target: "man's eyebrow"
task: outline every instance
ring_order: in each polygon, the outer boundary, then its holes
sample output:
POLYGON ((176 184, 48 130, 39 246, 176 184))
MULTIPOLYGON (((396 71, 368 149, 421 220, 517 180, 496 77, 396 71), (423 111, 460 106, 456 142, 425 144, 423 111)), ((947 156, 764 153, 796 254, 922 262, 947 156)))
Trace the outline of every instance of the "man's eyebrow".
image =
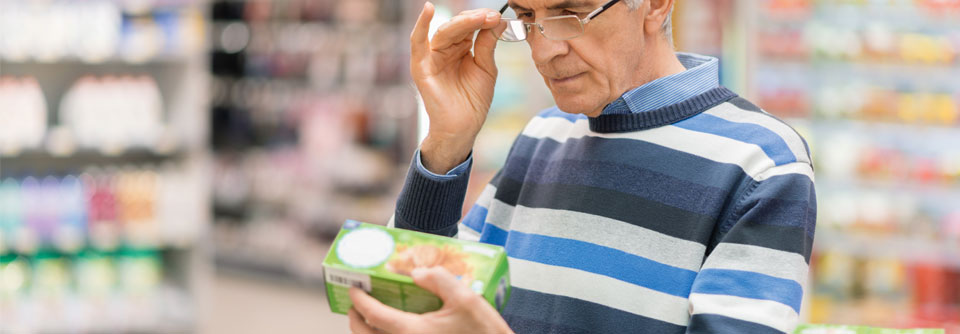
POLYGON ((515 11, 520 11, 530 12, 534 11, 530 9, 519 5, 513 2, 508 2, 506 6, 510 7, 511 8, 515 11))
POLYGON ((590 1, 578 0, 565 0, 558 3, 548 6, 547 9, 569 9, 576 8, 593 7, 590 1))
MULTIPOLYGON (((548 6, 547 5, 547 9, 563 9, 580 8, 584 8, 588 7, 592 8, 592 5, 590 1, 578 0, 565 0, 548 6)), ((507 6, 517 11, 533 12, 533 10, 522 6, 517 4, 513 2, 508 2, 507 6)))

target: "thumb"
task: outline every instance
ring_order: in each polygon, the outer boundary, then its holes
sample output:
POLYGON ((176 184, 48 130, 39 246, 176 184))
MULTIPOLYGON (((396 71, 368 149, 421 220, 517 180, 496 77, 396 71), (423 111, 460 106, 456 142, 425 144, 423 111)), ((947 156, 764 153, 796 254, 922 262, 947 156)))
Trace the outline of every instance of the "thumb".
POLYGON ((498 41, 493 32, 496 29, 503 29, 500 25, 500 13, 493 11, 489 11, 482 26, 483 29, 478 32, 474 45, 475 61, 484 71, 495 77, 497 73, 494 57, 494 51, 498 41))
POLYGON ((453 304, 466 299, 474 295, 473 291, 469 289, 466 285, 442 267, 433 267, 431 268, 419 268, 414 270, 411 274, 415 284, 426 290, 431 292, 438 296, 444 303, 444 305, 453 304))

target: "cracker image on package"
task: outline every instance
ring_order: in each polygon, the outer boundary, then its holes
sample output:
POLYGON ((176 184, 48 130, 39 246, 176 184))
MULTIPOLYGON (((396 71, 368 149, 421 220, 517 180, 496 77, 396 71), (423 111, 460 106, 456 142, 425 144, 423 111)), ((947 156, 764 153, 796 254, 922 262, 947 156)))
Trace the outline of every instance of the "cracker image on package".
POLYGON ((502 311, 510 295, 509 273, 506 253, 502 247, 487 244, 465 241, 412 231, 353 221, 347 221, 341 229, 323 262, 325 284, 331 311, 345 315, 352 305, 348 294, 349 288, 355 286, 364 290, 382 303, 401 310, 416 313, 424 313, 439 309, 443 302, 433 294, 415 285, 409 275, 415 268, 443 267, 476 293, 482 296, 498 311, 502 311))

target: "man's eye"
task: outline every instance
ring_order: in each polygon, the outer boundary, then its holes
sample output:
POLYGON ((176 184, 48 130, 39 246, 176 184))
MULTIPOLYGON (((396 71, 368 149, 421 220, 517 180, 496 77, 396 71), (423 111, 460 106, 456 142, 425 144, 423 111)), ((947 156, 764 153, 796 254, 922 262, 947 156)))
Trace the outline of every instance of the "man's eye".
POLYGON ((532 18, 532 13, 519 13, 518 12, 517 17, 522 19, 523 18, 532 18))

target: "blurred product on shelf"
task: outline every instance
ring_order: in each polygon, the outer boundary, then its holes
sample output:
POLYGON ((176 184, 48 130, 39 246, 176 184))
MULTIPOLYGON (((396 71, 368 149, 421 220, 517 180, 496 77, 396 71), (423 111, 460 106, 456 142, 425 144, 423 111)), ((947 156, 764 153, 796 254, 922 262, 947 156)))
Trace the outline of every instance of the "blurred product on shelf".
POLYGON ((894 64, 937 65, 951 65, 957 61, 960 50, 960 32, 948 31, 934 33, 928 32, 896 31, 894 22, 876 21, 857 28, 849 28, 849 24, 813 20, 799 27, 794 25, 774 26, 758 31, 757 36, 757 44, 761 55, 772 58, 797 61, 812 59, 818 61, 838 60, 894 64))
POLYGON ((877 122, 950 126, 957 124, 960 119, 960 102, 950 92, 926 92, 894 91, 878 87, 872 87, 864 85, 852 84, 847 86, 821 88, 818 94, 817 111, 826 118, 849 118, 877 122))
MULTIPOLYGON (((960 287, 960 268, 955 263, 950 265, 931 263, 931 259, 910 260, 894 257, 868 254, 854 255, 842 250, 821 250, 813 260, 814 286, 810 322, 836 322, 868 324, 889 327, 924 327, 947 328, 949 333, 960 329, 960 296, 957 292, 960 287)), ((881 240, 887 245, 896 244, 891 240, 881 240)))
POLYGON ((167 127, 167 116, 164 110, 164 98, 154 78, 144 74, 135 75, 103 76, 86 75, 79 78, 59 100, 59 107, 55 117, 50 115, 46 104, 51 99, 45 96, 36 79, 30 76, 20 77, 0 76, 0 105, 5 106, 0 112, 0 137, 0 156, 15 157, 23 153, 47 151, 58 156, 68 156, 79 150, 93 150, 116 156, 129 149, 145 149, 164 154, 177 150, 181 144, 178 130, 167 127), (51 117, 57 122, 49 122, 51 117), (48 123, 55 124, 48 128, 48 123))
POLYGON ((886 19, 895 17, 904 18, 905 23, 911 24, 920 19, 948 19, 955 15, 960 14, 960 1, 956 0, 896 0, 875 2, 854 0, 764 0, 760 7, 764 9, 763 15, 774 19, 785 21, 810 19, 811 14, 835 18, 846 17, 852 21, 862 18, 862 16, 848 15, 852 12, 859 11, 868 11, 871 16, 879 16, 886 19))
POLYGON ((41 88, 34 77, 20 77, 0 76, 0 106, 4 106, 0 110, 0 154, 7 155, 16 153, 24 149, 34 149, 42 146, 47 126, 47 105, 41 88))
POLYGON ((793 81, 774 70, 768 72, 764 71, 757 76, 769 77, 781 75, 778 79, 763 80, 767 82, 775 82, 772 86, 760 88, 758 93, 771 111, 781 116, 793 118, 811 116, 826 120, 850 119, 870 122, 946 126, 960 125, 960 86, 954 91, 947 90, 927 91, 913 91, 902 88, 896 89, 869 84, 863 78, 858 81, 851 80, 844 84, 835 84, 823 85, 814 90, 808 89, 801 79, 793 81))
POLYGON ((7 176, 0 185, 0 253, 11 251, 21 254, 32 254, 47 249, 69 252, 88 247, 109 252, 120 247, 181 247, 199 236, 203 211, 195 204, 198 200, 194 190, 201 180, 192 177, 183 169, 169 165, 157 169, 152 167, 142 168, 127 167, 121 168, 91 169, 78 175, 12 178, 7 176))
POLYGON ((5 315, 0 325, 0 332, 9 333, 57 332, 181 332, 189 328, 193 307, 187 298, 186 293, 163 282, 163 254, 157 250, 125 248, 114 251, 104 251, 87 248, 65 253, 47 250, 29 256, 15 253, 0 255, 0 311, 5 315))
POLYGON ((159 57, 178 57, 197 52, 203 45, 203 20, 202 13, 187 5, 195 1, 57 1, 53 2, 12 0, 0 2, 0 60, 22 62, 31 60, 48 63, 64 60, 78 59, 85 62, 96 63, 117 59, 127 62, 137 63, 149 61, 159 57))
POLYGON ((819 125, 816 131, 820 136, 815 144, 821 175, 831 181, 863 181, 888 184, 896 186, 928 186, 942 188, 946 190, 960 182, 960 148, 951 144, 960 139, 960 133, 948 128, 912 128, 901 125, 839 124, 832 125, 819 125), (850 134, 850 130, 864 133, 861 135, 850 134))
POLYGON ((77 146, 84 148, 99 149, 105 152, 122 152, 127 146, 153 148, 164 133, 164 125, 163 98, 155 80, 151 77, 144 75, 137 76, 101 77, 86 76, 78 79, 62 99, 59 111, 59 121, 76 139, 77 146))

